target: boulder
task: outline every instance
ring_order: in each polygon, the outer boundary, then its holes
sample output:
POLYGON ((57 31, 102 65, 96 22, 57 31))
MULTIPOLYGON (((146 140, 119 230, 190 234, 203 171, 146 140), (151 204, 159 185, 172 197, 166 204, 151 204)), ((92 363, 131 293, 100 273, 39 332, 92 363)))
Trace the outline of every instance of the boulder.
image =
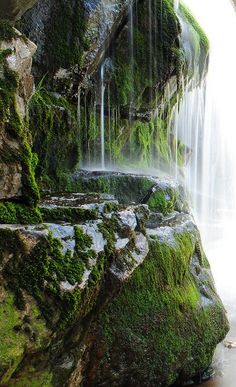
MULTIPOLYGON (((198 230, 186 205, 182 187, 170 181, 149 177, 119 174, 106 174, 106 192, 92 194, 82 193, 46 196, 40 204, 45 223, 32 226, 0 225, 1 262, 0 315, 13 316, 6 335, 4 318, 0 326, 0 342, 4 349, 0 354, 0 371, 1 383, 11 386, 23 385, 27 387, 36 384, 51 386, 125 386, 169 386, 175 382, 184 382, 203 373, 210 364, 215 347, 224 337, 229 329, 223 306, 216 292, 208 261, 203 251, 198 230), (131 180, 135 195, 119 202, 116 195, 121 195, 119 186, 131 180), (170 186, 178 199, 173 206, 169 206, 170 196, 166 193, 170 186), (139 194, 148 198, 147 204, 140 204, 139 194), (33 316, 32 305, 37 309, 33 316)), ((92 173, 90 184, 101 188, 103 184, 95 181, 92 173)))

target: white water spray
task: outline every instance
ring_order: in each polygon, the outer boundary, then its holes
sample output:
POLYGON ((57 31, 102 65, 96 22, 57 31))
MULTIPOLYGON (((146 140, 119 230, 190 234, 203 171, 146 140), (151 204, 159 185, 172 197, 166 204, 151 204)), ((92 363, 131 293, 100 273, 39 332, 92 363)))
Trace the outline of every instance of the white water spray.
POLYGON ((236 298, 236 285, 235 281, 236 261, 234 256, 235 246, 236 214, 236 131, 235 108, 236 80, 236 49, 235 45, 236 29, 236 14, 230 0, 185 0, 187 4, 205 30, 209 38, 211 47, 209 68, 206 86, 206 98, 204 103, 204 88, 187 93, 180 108, 178 130, 191 137, 191 141, 185 140, 193 153, 192 160, 187 169, 187 185, 192 193, 194 210, 200 226, 206 251, 211 262, 217 285, 222 297, 228 301, 236 298), (181 127, 185 115, 185 128, 181 127), (203 107, 205 103, 205 113, 203 117, 203 107))
POLYGON ((179 0, 174 0, 174 5, 175 11, 178 11, 179 7, 179 0))

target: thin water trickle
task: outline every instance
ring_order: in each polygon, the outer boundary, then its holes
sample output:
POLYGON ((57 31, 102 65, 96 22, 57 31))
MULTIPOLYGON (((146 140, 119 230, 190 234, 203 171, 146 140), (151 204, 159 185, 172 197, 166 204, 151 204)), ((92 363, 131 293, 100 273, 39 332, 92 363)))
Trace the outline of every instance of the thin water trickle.
POLYGON ((102 63, 101 68, 101 97, 100 116, 100 121, 101 141, 101 168, 102 170, 105 169, 105 113, 104 108, 105 93, 104 74, 105 63, 102 63))
MULTIPOLYGON (((211 47, 209 68, 205 88, 203 84, 189 89, 186 92, 177 115, 178 136, 190 149, 192 156, 186 167, 186 183, 191 194, 193 210, 201 231, 204 247, 211 264, 217 288, 226 306, 231 326, 231 330, 228 337, 231 341, 236 341, 236 262, 234 254, 235 248, 236 213, 236 131, 235 108, 236 78, 236 48, 235 44, 236 28, 236 14, 230 0, 184 0, 195 15, 200 24, 205 30, 209 38, 211 47)), ((224 348, 222 343, 217 350, 216 359, 216 377, 205 386, 236 387, 236 372, 235 367, 236 349, 224 348)))

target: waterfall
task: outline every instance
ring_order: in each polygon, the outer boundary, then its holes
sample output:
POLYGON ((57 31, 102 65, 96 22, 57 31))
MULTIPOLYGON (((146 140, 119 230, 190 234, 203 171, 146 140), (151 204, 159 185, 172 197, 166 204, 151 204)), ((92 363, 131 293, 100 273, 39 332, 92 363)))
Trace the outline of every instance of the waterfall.
POLYGON ((179 7, 179 0, 174 0, 174 6, 176 13, 178 11, 179 7))
POLYGON ((104 169, 105 169, 105 117, 104 106, 105 92, 104 77, 104 73, 105 61, 101 66, 101 75, 100 73, 101 81, 101 96, 100 115, 100 121, 101 141, 101 168, 104 169))
POLYGON ((233 254, 235 249, 234 240, 236 221, 236 123, 235 119, 236 67, 236 50, 235 46, 236 26, 236 15, 230 0, 185 0, 187 4, 209 37, 211 47, 209 69, 206 81, 206 86, 199 84, 189 88, 186 92, 176 117, 178 137, 190 148, 192 154, 191 160, 186 167, 186 183, 193 199, 193 209, 201 230, 205 248, 211 262, 218 287, 222 294, 229 298, 236 293, 235 280, 235 266, 233 254))

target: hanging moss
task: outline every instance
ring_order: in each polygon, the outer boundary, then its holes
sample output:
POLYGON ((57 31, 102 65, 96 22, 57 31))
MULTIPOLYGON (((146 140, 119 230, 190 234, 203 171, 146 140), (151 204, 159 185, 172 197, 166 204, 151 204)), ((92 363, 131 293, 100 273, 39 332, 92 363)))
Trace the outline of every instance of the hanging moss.
POLYGON ((79 162, 79 131, 75 109, 65 97, 52 94, 43 86, 43 79, 39 84, 29 103, 29 127, 32 135, 33 145, 33 150, 38 154, 39 162, 36 172, 37 179, 41 187, 49 187, 58 191, 68 184, 68 174, 72 172, 79 162))
POLYGON ((132 103, 137 107, 142 106, 154 106, 156 92, 162 92, 165 85, 169 78, 174 75, 179 76, 181 69, 179 65, 181 62, 181 53, 178 39, 180 32, 180 26, 171 1, 167 0, 152 0, 150 3, 150 10, 146 1, 139 1, 133 5, 134 24, 133 27, 133 55, 134 53, 133 64, 130 60, 130 55, 127 55, 127 47, 129 39, 127 29, 124 29, 118 38, 114 47, 113 58, 114 68, 112 90, 112 98, 116 105, 126 105, 132 103))
MULTIPOLYGON (((112 165, 139 168, 141 169, 153 167, 164 168, 174 165, 177 160, 178 166, 182 166, 184 162, 184 146, 180 141, 176 144, 174 136, 170 132, 169 124, 171 112, 160 111, 158 117, 143 121, 137 119, 131 120, 118 116, 111 111, 109 117, 105 117, 105 143, 106 165, 112 165)), ((82 130, 83 134, 82 143, 88 145, 84 150, 84 156, 83 163, 90 165, 99 165, 101 161, 100 146, 100 117, 98 113, 94 119, 94 114, 87 116, 87 120, 83 122, 82 130)), ((171 110, 177 101, 173 98, 169 104, 171 110)))
POLYGON ((85 31, 86 27, 84 6, 82 0, 76 0, 70 4, 68 1, 62 0, 58 0, 58 3, 51 17, 51 21, 47 32, 48 40, 47 48, 49 65, 50 70, 55 71, 61 67, 66 68, 75 65, 81 66, 84 52, 87 48, 85 37, 85 31))

